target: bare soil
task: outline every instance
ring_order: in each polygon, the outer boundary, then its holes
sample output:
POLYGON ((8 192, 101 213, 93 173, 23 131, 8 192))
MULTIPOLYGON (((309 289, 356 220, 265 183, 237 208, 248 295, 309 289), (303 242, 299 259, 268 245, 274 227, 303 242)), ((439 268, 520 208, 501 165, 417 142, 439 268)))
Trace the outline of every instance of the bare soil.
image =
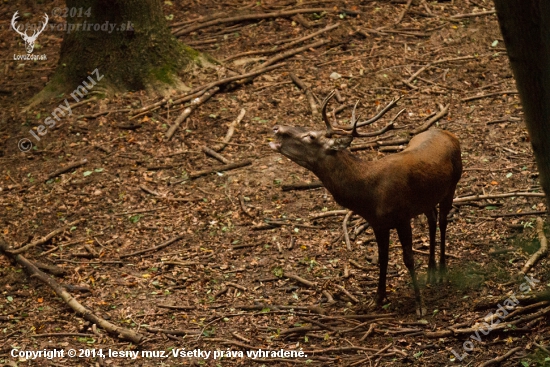
MULTIPOLYGON (((85 220, 24 253, 29 260, 60 266, 66 274, 55 277, 77 300, 99 316, 146 336, 138 347, 86 322, 40 281, 30 277, 7 256, 0 256, 0 363, 12 366, 168 366, 191 365, 218 366, 291 366, 299 364, 346 366, 418 366, 477 365, 520 347, 501 363, 505 366, 550 366, 548 315, 481 335, 477 342, 469 334, 430 338, 423 333, 474 326, 511 294, 524 295, 519 270, 539 246, 534 227, 535 213, 545 211, 544 198, 519 196, 476 201, 454 207, 448 230, 449 280, 437 285, 426 285, 427 255, 414 253, 429 315, 418 319, 409 276, 396 235, 392 233, 387 304, 381 309, 371 308, 378 277, 376 246, 371 229, 352 239, 352 252, 346 250, 342 235, 342 215, 312 220, 312 214, 341 209, 325 189, 282 191, 282 185, 315 182, 316 176, 269 149, 274 124, 323 127, 321 119, 313 119, 306 97, 290 80, 289 71, 302 78, 319 100, 337 87, 347 103, 359 101, 358 112, 364 117, 373 115, 396 96, 404 95, 398 106, 406 109, 391 134, 398 138, 420 125, 443 105, 450 104, 449 114, 437 122, 438 127, 454 132, 462 144, 464 171, 455 196, 541 191, 532 151, 515 85, 495 14, 458 17, 494 8, 489 0, 415 1, 407 9, 405 1, 203 1, 163 2, 170 24, 196 19, 312 7, 328 7, 327 13, 302 14, 310 29, 291 17, 232 23, 205 28, 181 37, 181 41, 222 61, 244 51, 270 49, 339 21, 340 27, 316 38, 330 39, 327 45, 305 51, 285 61, 288 65, 257 77, 253 82, 216 95, 192 113, 169 142, 163 137, 184 106, 164 107, 135 119, 140 127, 125 130, 130 114, 118 110, 140 108, 158 101, 139 91, 90 101, 73 109, 73 115, 64 117, 37 142, 28 131, 43 123, 68 95, 21 113, 27 101, 43 88, 55 70, 63 32, 48 29, 38 37, 36 53, 46 53, 47 61, 13 61, 13 54, 25 53, 21 37, 10 28, 13 12, 30 13, 23 21, 38 22, 43 13, 64 5, 63 1, 5 2, 0 6, 2 81, 0 88, 0 225, 4 241, 17 249, 77 219, 85 220), (67 358, 27 360, 11 357, 13 347, 22 350, 62 349, 170 351, 175 349, 243 352, 245 357, 203 358, 67 358), (216 146, 243 107, 247 113, 222 155, 233 163, 251 159, 252 165, 188 180, 190 172, 222 165, 202 152, 202 146, 216 146), (247 358, 246 350, 306 351, 308 358, 247 358), (84 158, 88 163, 48 180, 50 173, 84 158), (24 137, 36 144, 28 153, 19 152, 18 143, 24 137), (295 274, 314 283, 308 286, 284 275, 295 274), (451 351, 464 355, 463 345, 474 348, 460 362, 451 351), (404 83, 423 66, 448 58, 425 69, 412 81, 404 83), (151 249, 179 235, 183 238, 161 249, 151 249), (184 330, 184 336, 146 329, 184 330), (123 256, 148 248, 152 251, 128 257, 123 256), (189 306, 185 309, 169 309, 162 305, 189 306), (331 305, 324 290, 335 299, 331 305), (337 287, 345 287, 352 299, 337 287)), ((228 76, 228 69, 239 73, 251 70, 270 56, 242 56, 215 70, 189 70, 184 82, 193 87, 228 76)), ((413 220, 414 248, 426 253, 429 243, 426 218, 413 220)), ((536 292, 550 286, 550 264, 543 258, 528 275, 538 280, 536 292)), ((355 153, 364 159, 375 160, 392 153, 372 149, 355 153)), ((351 107, 337 114, 340 124, 350 120, 351 107)), ((378 130, 387 123, 388 116, 364 130, 378 130)), ((352 232, 364 222, 355 216, 349 226, 352 232)), ((63 24, 63 17, 50 16, 51 24, 63 24)))

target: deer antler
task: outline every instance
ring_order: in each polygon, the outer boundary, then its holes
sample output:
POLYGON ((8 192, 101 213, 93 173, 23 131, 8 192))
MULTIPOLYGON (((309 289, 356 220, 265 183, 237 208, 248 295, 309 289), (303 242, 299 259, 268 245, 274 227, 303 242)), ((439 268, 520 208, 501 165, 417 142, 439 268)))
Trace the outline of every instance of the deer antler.
POLYGON ((321 106, 322 108, 321 112, 322 118, 325 123, 327 130, 325 136, 329 138, 333 136, 332 135, 336 134, 343 135, 347 135, 346 131, 338 127, 334 127, 330 121, 326 113, 326 109, 329 101, 333 98, 335 94, 335 90, 332 90, 323 101, 321 106))
POLYGON ((326 113, 326 108, 330 99, 332 99, 335 94, 335 90, 332 90, 322 103, 322 110, 321 114, 327 128, 326 136, 330 138, 333 134, 342 135, 350 135, 354 137, 371 137, 383 134, 387 131, 393 129, 395 120, 404 112, 404 109, 398 112, 394 118, 382 129, 371 133, 361 134, 357 132, 357 128, 363 126, 371 124, 379 119, 392 108, 394 107, 401 98, 401 96, 393 100, 386 106, 374 117, 366 121, 358 122, 358 116, 356 119, 356 110, 359 100, 354 106, 350 123, 350 125, 345 127, 333 126, 326 113))

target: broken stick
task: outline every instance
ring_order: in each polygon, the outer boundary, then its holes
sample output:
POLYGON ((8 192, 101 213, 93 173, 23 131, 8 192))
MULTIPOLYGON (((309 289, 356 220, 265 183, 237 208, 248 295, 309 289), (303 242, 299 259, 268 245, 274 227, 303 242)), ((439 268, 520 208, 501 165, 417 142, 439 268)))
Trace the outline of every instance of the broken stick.
POLYGON ((220 145, 216 145, 213 149, 214 151, 219 152, 223 150, 227 145, 231 139, 234 133, 236 126, 241 122, 245 115, 246 111, 243 107, 240 112, 237 118, 230 124, 227 132, 225 137, 220 145))
POLYGON ((539 250, 534 253, 531 257, 525 264, 519 274, 523 275, 527 274, 532 267, 543 257, 548 253, 548 244, 543 228, 544 223, 541 217, 536 217, 536 231, 538 235, 540 246, 539 250))
MULTIPOLYGON (((96 315, 90 310, 81 304, 57 282, 51 277, 37 268, 34 264, 21 255, 14 255, 12 258, 27 270, 32 277, 36 277, 41 281, 46 284, 68 305, 77 313, 82 315, 84 319, 103 328, 104 329, 122 339, 138 344, 143 340, 143 336, 140 334, 128 329, 120 327, 96 315)), ((9 255, 10 255, 8 244, 1 239, 0 240, 0 250, 9 255)))

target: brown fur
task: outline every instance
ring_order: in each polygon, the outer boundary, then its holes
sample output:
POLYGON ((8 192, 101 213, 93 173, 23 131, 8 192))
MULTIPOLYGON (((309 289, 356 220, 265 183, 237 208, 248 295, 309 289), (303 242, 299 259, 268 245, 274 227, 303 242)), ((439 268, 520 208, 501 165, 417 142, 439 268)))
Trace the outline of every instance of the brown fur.
POLYGON ((311 131, 300 127, 276 126, 274 130, 279 143, 272 143, 272 148, 316 174, 339 204, 362 216, 372 226, 378 242, 380 261, 380 278, 377 301, 381 304, 385 296, 385 282, 387 267, 390 229, 396 228, 403 247, 404 261, 411 274, 417 303, 420 313, 425 313, 416 279, 412 249, 412 234, 409 220, 419 214, 427 214, 430 231, 429 281, 435 280, 435 238, 437 211, 436 207, 439 203, 440 216, 439 221, 441 236, 440 272, 445 272, 445 233, 447 222, 447 216, 451 208, 454 192, 462 172, 462 162, 459 142, 453 134, 439 129, 431 129, 414 137, 407 148, 401 152, 373 161, 360 160, 347 149, 353 138, 348 136, 327 137, 323 131, 311 131))

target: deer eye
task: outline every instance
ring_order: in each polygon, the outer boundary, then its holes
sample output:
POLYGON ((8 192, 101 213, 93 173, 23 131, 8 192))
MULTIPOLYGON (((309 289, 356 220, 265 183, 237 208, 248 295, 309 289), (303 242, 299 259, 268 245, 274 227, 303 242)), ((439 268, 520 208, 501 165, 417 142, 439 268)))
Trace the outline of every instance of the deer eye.
POLYGON ((305 137, 310 140, 315 140, 316 137, 315 136, 313 133, 308 133, 305 137))

